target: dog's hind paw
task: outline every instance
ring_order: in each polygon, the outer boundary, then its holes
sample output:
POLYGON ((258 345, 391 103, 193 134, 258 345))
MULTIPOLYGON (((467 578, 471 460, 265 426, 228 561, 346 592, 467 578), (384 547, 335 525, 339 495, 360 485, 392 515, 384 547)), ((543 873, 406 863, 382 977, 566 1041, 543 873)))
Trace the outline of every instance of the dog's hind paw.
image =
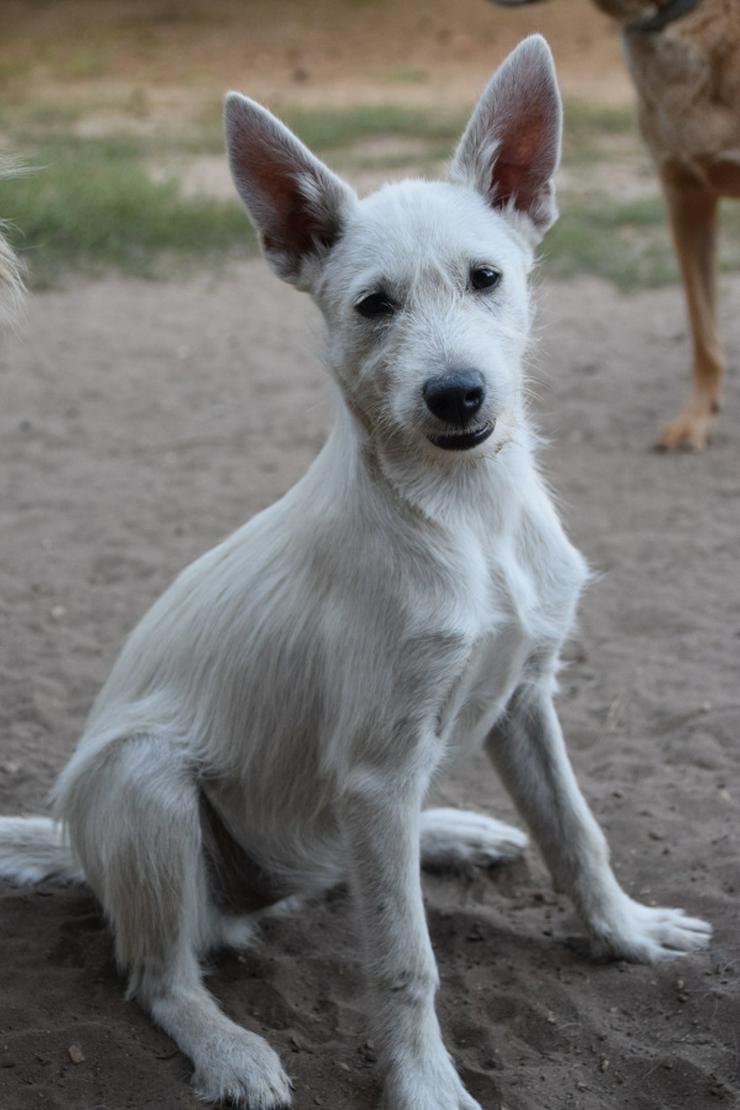
POLYGON ((247 915, 241 916, 235 916, 221 915, 217 921, 214 940, 214 946, 221 946, 238 950, 251 948, 255 944, 258 934, 257 924, 254 918, 247 915))
POLYGON ((429 869, 464 869, 477 866, 486 867, 515 858, 522 853, 527 844, 527 835, 520 830, 495 819, 478 813, 450 808, 437 808, 423 811, 421 818, 421 853, 423 865, 429 869))
POLYGON ((200 1059, 192 1080, 195 1096, 203 1102, 214 1104, 224 1104, 244 1110, 284 1110, 292 1105, 292 1085, 276 1054, 263 1038, 245 1030, 239 1030, 226 1036, 220 1035, 217 1043, 212 1044, 210 1053, 200 1059))
POLYGON ((695 451, 701 451, 705 449, 710 440, 715 421, 714 411, 699 411, 689 408, 686 412, 665 426, 661 431, 656 444, 657 449, 665 451, 685 448, 695 451))
POLYGON ((711 941, 712 927, 701 919, 689 916, 679 909, 646 906, 626 897, 625 903, 621 904, 615 914, 609 916, 609 920, 592 921, 592 928, 599 950, 603 953, 636 962, 654 963, 683 956, 690 952, 706 948, 711 941))

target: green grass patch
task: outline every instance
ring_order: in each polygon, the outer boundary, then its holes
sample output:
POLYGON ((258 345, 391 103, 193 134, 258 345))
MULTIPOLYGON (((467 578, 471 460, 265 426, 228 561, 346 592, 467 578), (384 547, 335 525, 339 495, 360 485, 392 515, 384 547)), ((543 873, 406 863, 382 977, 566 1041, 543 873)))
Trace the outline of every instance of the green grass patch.
MULTIPOLYGON (((29 104, 26 116, 0 110, 0 123, 14 122, 10 145, 33 171, 29 175, 0 182, 0 213, 13 222, 12 241, 28 263, 34 285, 53 284, 66 269, 98 274, 113 269, 137 275, 166 277, 188 265, 221 263, 254 249, 254 236, 237 200, 182 196, 176 177, 153 181, 148 165, 182 165, 190 155, 222 151, 220 112, 193 121, 177 133, 136 138, 83 139, 74 133, 76 122, 88 113, 79 105, 29 104)), ((566 168, 574 162, 578 172, 564 175, 567 184, 560 192, 561 218, 543 244, 543 270, 549 279, 589 275, 600 276, 627 291, 676 281, 678 276, 665 213, 656 182, 650 195, 627 201, 608 192, 610 164, 643 157, 629 109, 607 109, 571 103, 566 113, 566 168), (588 159, 598 160, 589 174, 588 159)), ((410 166, 431 172, 448 157, 466 121, 466 112, 458 115, 385 105, 323 110, 285 106, 278 112, 308 145, 344 170, 394 171, 410 166)), ((729 203, 723 209, 721 243, 723 268, 740 270, 740 205, 729 203)), ((131 115, 145 113, 148 105, 129 98, 131 115)))
POLYGON ((608 195, 561 195, 561 218, 545 239, 543 254, 544 271, 551 277, 568 278, 584 274, 596 275, 611 281, 624 291, 660 285, 676 280, 677 274, 663 208, 659 196, 621 203, 608 195))
POLYGON ((108 49, 97 44, 87 43, 79 46, 68 54, 58 68, 58 76, 62 79, 79 81, 99 77, 105 74, 109 67, 108 49))
POLYGON ((427 82, 430 78, 430 74, 428 70, 420 67, 406 66, 399 66, 397 67, 391 67, 383 70, 382 76, 385 81, 397 84, 418 84, 427 82))
MULTIPOLYGON (((469 110, 441 111, 430 108, 408 108, 398 104, 358 105, 345 108, 305 108, 287 103, 268 105, 310 148, 322 155, 359 146, 365 141, 386 138, 407 139, 427 142, 430 147, 429 162, 451 154, 469 118, 469 110)), ((570 101, 565 108, 565 159, 570 162, 605 160, 614 156, 614 144, 619 142, 619 155, 634 153, 638 157, 643 156, 631 108, 595 106, 579 101, 570 101)), ((212 152, 222 146, 222 104, 218 102, 207 106, 199 117, 200 131, 197 138, 202 150, 206 147, 212 152)))
POLYGON ((605 136, 624 135, 636 131, 636 116, 634 108, 630 105, 613 106, 593 104, 583 100, 569 99, 564 104, 565 131, 575 139, 579 139, 596 134, 605 136))
POLYGON ((238 204, 207 198, 182 198, 175 181, 152 182, 142 163, 143 150, 129 141, 66 140, 50 144, 34 156, 34 171, 25 176, 0 183, 0 211, 12 221, 11 238, 29 267, 32 285, 43 286, 54 282, 65 269, 96 273, 111 269, 144 276, 167 276, 172 264, 206 259, 211 261, 244 254, 255 243, 248 222, 238 204))
MULTIPOLYGON (((561 196, 561 218, 547 236, 542 249, 543 268, 548 277, 566 279, 582 275, 594 275, 610 281, 625 293, 677 282, 679 277, 664 204, 659 194, 621 203, 604 194, 561 196)), ((740 270, 740 207, 730 202, 721 209, 720 264, 724 271, 740 270)))
MULTIPOLYGON (((407 138, 432 142, 446 141, 452 146, 462 132, 467 119, 467 112, 460 113, 407 108, 396 104, 360 105, 343 108, 308 108, 287 104, 271 104, 267 106, 288 125, 306 145, 320 154, 342 148, 349 148, 372 138, 407 138)), ((218 148, 222 147, 222 103, 207 105, 198 118, 204 141, 210 135, 209 145, 212 150, 214 141, 218 148)))
POLYGON ((393 105, 364 105, 346 109, 316 111, 288 107, 281 112, 281 117, 309 147, 321 151, 359 144, 364 140, 375 138, 409 138, 431 142, 443 140, 454 143, 461 133, 466 121, 466 115, 411 109, 393 105))
POLYGON ((27 77, 31 71, 32 67, 32 63, 27 60, 8 59, 0 61, 0 89, 12 83, 18 79, 27 77))
POLYGON ((583 101, 571 100, 564 107, 563 162, 584 172, 592 164, 618 161, 639 164, 645 162, 647 156, 637 130, 635 113, 632 107, 616 107, 592 105, 583 101))

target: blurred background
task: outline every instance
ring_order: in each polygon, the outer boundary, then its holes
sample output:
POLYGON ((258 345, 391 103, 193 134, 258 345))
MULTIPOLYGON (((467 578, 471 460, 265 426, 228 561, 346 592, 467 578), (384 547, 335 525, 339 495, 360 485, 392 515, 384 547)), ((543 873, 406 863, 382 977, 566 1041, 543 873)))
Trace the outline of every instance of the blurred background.
MULTIPOLYGON (((223 91, 231 86, 265 102, 294 126, 305 140, 362 189, 409 172, 434 173, 446 158, 476 95, 499 59, 527 32, 540 29, 551 41, 567 101, 565 157, 559 184, 563 217, 544 249, 550 276, 598 273, 625 289, 658 285, 677 278, 657 183, 634 129, 632 90, 622 60, 615 25, 584 0, 565 0, 519 9, 500 9, 482 0, 318 0, 314 1, 156 0, 4 0, 0 76, 0 144, 40 171, 22 184, 0 184, 0 212, 18 225, 17 241, 38 287, 71 270, 98 271, 113 267, 137 274, 161 274, 193 264, 222 262, 245 253, 248 231, 236 205, 222 153, 220 108, 223 91)), ((724 267, 740 266, 740 215, 729 206, 722 239, 724 267)))

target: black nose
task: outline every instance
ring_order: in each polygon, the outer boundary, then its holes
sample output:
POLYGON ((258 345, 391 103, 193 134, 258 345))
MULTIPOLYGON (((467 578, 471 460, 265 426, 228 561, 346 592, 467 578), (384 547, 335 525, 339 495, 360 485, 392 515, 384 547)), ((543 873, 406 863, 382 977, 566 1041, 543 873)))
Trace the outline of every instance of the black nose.
POLYGON ((423 396, 427 406, 434 416, 447 423, 460 427, 465 427, 480 409, 485 397, 484 377, 477 371, 458 371, 428 379, 422 388, 423 396))

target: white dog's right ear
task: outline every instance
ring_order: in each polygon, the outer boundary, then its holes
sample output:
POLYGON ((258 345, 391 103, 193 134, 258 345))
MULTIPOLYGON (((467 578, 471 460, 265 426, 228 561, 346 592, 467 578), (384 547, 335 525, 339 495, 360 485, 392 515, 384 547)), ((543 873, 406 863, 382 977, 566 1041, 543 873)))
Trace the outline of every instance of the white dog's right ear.
POLYGON ((225 99, 225 124, 227 148, 232 175, 238 192, 257 231, 266 257, 281 278, 305 289, 311 284, 312 262, 320 261, 340 237, 347 217, 357 199, 355 194, 299 141, 288 128, 262 106, 236 92, 230 92, 225 99))
POLYGON ((451 168, 452 179, 474 186, 501 215, 512 217, 531 240, 539 241, 558 216, 552 178, 559 163, 562 128, 562 107, 551 51, 541 35, 531 35, 518 45, 494 74, 484 91, 459 144, 451 168))

